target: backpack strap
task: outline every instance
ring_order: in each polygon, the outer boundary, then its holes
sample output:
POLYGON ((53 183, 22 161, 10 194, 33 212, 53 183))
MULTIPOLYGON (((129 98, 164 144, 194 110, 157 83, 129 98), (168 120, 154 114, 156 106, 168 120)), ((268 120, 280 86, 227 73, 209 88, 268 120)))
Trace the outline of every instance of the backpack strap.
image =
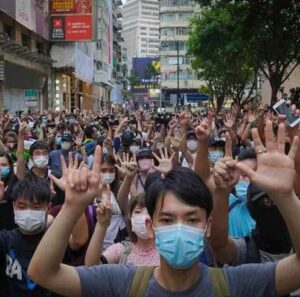
POLYGON ((153 267, 149 266, 150 267, 138 267, 134 274, 133 279, 131 283, 128 296, 131 297, 144 297, 146 293, 148 286, 150 280, 153 274, 153 272, 155 268, 153 265, 153 267))
POLYGON ((214 293, 216 297, 230 297, 230 293, 229 288, 227 283, 222 269, 218 268, 208 268, 208 271, 211 282, 213 287, 214 293))
POLYGON ((125 264, 127 263, 127 259, 131 251, 131 242, 130 242, 126 240, 124 241, 121 242, 121 243, 124 247, 124 248, 120 257, 120 259, 118 264, 125 264))
POLYGON ((228 210, 229 214, 232 210, 233 209, 238 205, 242 203, 242 200, 238 199, 236 200, 232 203, 231 204, 229 207, 229 212, 228 210))

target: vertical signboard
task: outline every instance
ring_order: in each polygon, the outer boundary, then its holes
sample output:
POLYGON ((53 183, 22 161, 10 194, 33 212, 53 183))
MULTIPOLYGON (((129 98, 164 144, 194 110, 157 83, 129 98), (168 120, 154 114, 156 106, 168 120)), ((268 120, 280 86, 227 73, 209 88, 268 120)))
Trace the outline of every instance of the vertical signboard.
POLYGON ((92 40, 93 35, 92 18, 92 0, 50 0, 50 13, 51 17, 50 28, 50 39, 53 41, 88 41, 92 40))

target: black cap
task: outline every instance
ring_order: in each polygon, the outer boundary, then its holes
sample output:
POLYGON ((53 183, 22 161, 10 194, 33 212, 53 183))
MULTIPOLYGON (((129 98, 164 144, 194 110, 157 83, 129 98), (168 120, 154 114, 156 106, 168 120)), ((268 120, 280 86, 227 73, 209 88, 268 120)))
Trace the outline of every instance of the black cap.
POLYGON ((123 145, 123 146, 128 147, 132 144, 133 140, 135 137, 133 132, 129 130, 128 130, 124 132, 121 137, 121 141, 123 145))
POLYGON ((216 137, 212 136, 209 137, 209 141, 208 145, 210 146, 219 147, 225 147, 225 141, 222 140, 216 137))
POLYGON ((146 158, 153 158, 152 151, 150 148, 146 147, 141 149, 140 149, 137 154, 137 159, 146 158))
POLYGON ((63 141, 67 142, 71 142, 72 143, 73 142, 73 138, 71 134, 69 133, 64 133, 62 137, 62 143, 63 141))

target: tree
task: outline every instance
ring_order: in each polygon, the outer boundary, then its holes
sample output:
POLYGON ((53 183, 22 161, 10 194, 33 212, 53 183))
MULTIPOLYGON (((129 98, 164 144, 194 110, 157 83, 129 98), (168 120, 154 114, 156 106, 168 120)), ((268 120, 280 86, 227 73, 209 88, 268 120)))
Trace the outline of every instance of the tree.
MULTIPOLYGON (((236 23, 240 32, 240 38, 253 63, 262 72, 269 82, 272 90, 271 102, 275 101, 279 90, 282 84, 287 80, 294 70, 300 63, 300 0, 240 0, 230 4, 237 7, 244 7, 244 17, 240 23, 236 23)), ((204 10, 208 7, 213 10, 229 5, 230 0, 217 0, 212 1, 206 0, 196 0, 204 10)), ((237 14, 233 17, 240 17, 237 14)))
POLYGON ((139 76, 134 73, 133 72, 129 78, 128 76, 129 85, 130 83, 131 88, 133 88, 137 85, 140 84, 140 80, 139 76))
POLYGON ((258 74, 258 70, 253 63, 248 53, 244 48, 240 37, 239 22, 243 21, 244 14, 244 7, 229 3, 225 5, 216 7, 213 9, 210 7, 202 10, 202 14, 192 19, 192 32, 189 39, 189 52, 194 58, 191 64, 198 74, 199 78, 205 81, 217 100, 217 106, 220 111, 226 97, 230 97, 240 106, 246 104, 251 100, 256 84, 256 79, 258 74), (249 92, 246 95, 247 88, 249 92))

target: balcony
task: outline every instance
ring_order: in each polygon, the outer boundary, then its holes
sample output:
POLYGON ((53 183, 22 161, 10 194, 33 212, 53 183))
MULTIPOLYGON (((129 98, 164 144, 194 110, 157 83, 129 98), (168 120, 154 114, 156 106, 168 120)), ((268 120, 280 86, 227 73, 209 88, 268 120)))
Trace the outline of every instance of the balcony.
POLYGON ((103 51, 101 50, 96 50, 94 55, 94 59, 97 61, 102 61, 103 59, 103 51))

